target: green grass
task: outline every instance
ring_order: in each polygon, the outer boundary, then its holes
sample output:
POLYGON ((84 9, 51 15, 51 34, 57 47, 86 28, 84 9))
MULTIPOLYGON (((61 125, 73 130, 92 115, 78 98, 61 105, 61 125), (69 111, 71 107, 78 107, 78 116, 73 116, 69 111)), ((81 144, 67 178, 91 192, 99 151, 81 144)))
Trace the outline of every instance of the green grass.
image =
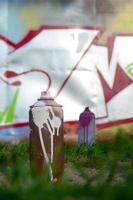
POLYGON ((3 144, 0 145, 0 199, 4 200, 5 199, 22 199, 22 200, 26 199, 39 200, 43 199, 50 200, 62 199, 69 200, 73 200, 77 199, 84 200, 90 199, 91 200, 109 200, 124 199, 128 200, 133 199, 133 138, 123 133, 122 129, 119 129, 116 136, 112 141, 100 142, 91 147, 86 146, 82 145, 73 146, 65 145, 65 170, 64 175, 62 179, 59 184, 55 185, 51 184, 47 179, 45 173, 41 176, 36 177, 32 177, 30 171, 28 155, 29 148, 28 143, 21 143, 17 145, 3 144))

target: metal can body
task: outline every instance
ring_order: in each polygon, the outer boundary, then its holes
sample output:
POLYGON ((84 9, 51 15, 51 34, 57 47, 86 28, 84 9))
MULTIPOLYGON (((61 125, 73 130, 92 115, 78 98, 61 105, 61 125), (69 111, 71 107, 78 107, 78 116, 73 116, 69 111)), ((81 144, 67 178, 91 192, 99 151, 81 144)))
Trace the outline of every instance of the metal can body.
POLYGON ((79 123, 80 127, 79 125, 78 138, 78 143, 81 144, 86 144, 91 145, 95 143, 96 128, 95 123, 95 117, 94 113, 92 113, 89 109, 89 107, 86 107, 84 111, 84 112, 81 113, 79 119, 79 123))
POLYGON ((30 156, 31 166, 33 166, 37 173, 40 174, 44 171, 48 171, 48 172, 50 176, 51 180, 58 180, 61 176, 63 172, 64 168, 64 155, 63 134, 63 113, 62 106, 58 105, 52 98, 45 98, 45 95, 39 99, 38 100, 33 106, 31 106, 29 113, 29 119, 31 131, 30 134, 30 156))

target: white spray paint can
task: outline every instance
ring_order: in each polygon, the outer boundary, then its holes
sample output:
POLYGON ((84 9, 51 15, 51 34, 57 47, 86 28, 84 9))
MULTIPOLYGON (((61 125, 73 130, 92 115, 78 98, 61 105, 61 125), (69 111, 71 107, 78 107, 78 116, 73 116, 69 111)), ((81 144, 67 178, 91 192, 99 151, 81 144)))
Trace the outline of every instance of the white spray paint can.
POLYGON ((51 181, 55 181, 54 182, 58 181, 62 174, 64 169, 64 155, 63 134, 63 113, 62 106, 58 104, 54 101, 54 97, 53 99, 48 92, 42 92, 40 97, 36 103, 32 106, 30 106, 29 117, 30 129, 31 127, 30 136, 30 155, 31 167, 35 166, 34 167, 35 171, 40 174, 44 171, 47 170, 49 174, 51 181))

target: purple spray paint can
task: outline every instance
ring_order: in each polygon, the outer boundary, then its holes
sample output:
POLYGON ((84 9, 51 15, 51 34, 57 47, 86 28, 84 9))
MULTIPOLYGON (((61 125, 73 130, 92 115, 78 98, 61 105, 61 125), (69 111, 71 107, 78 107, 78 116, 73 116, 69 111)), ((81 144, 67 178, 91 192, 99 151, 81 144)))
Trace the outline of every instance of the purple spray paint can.
POLYGON ((38 174, 40 174, 44 171, 48 171, 51 181, 55 181, 54 182, 58 181, 61 176, 63 172, 64 166, 64 155, 63 134, 63 113, 62 106, 56 103, 52 97, 50 96, 48 92, 42 92, 40 97, 36 103, 32 106, 30 106, 29 116, 30 128, 31 128, 30 135, 30 159, 31 167, 35 166, 34 167, 34 168, 38 174))
POLYGON ((81 144, 87 144, 91 145, 95 143, 95 134, 96 130, 95 123, 95 117, 94 113, 90 111, 89 107, 86 107, 84 111, 84 112, 81 113, 79 117, 79 126, 78 139, 78 143, 81 144))

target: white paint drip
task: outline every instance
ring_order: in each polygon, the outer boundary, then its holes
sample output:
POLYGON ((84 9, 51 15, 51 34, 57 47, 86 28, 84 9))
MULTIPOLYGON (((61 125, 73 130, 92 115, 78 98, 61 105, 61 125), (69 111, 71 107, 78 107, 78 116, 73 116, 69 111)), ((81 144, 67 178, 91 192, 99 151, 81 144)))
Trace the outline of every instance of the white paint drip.
POLYGON ((53 111, 52 106, 51 108, 49 105, 48 110, 51 114, 52 116, 52 120, 49 115, 48 117, 47 120, 47 123, 45 122, 51 135, 51 163, 53 163, 53 156, 54 152, 53 145, 54 139, 53 141, 54 136, 56 133, 56 128, 57 130, 57 136, 59 136, 59 129, 61 125, 61 121, 59 117, 57 117, 53 111), (52 131, 51 129, 52 126, 52 131), (51 128, 50 126, 51 124, 51 128))
POLYGON ((50 173, 51 182, 53 179, 53 174, 51 164, 49 163, 49 159, 44 145, 41 131, 41 128, 39 128, 39 136, 40 140, 43 153, 44 157, 46 161, 46 163, 48 166, 50 173))

